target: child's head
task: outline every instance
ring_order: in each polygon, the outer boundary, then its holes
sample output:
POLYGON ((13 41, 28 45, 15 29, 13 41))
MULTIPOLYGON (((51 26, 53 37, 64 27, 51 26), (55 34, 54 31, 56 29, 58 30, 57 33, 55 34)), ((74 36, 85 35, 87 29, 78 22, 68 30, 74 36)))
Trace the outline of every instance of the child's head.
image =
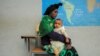
POLYGON ((55 28, 60 28, 62 25, 62 20, 60 19, 56 19, 54 25, 55 28))

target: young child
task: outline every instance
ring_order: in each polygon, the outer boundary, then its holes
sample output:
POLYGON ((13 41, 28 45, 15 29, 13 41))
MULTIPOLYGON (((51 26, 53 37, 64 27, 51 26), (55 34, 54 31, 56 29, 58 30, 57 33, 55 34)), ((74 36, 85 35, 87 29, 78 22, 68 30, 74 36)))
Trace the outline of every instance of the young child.
POLYGON ((66 40, 64 41, 69 42, 69 38, 68 40, 69 36, 66 31, 62 23, 62 20, 60 19, 56 19, 54 24, 55 30, 54 28, 54 32, 56 32, 64 36, 66 40))
POLYGON ((63 27, 61 19, 56 19, 54 25, 54 29, 55 27, 54 32, 58 32, 56 33, 63 35, 65 37, 65 43, 63 43, 64 42, 58 41, 53 41, 52 39, 51 44, 51 45, 54 50, 55 55, 58 56, 59 56, 59 54, 62 50, 63 49, 65 44, 66 42, 66 44, 69 43, 69 38, 68 40, 69 37, 65 30, 64 25, 63 27))

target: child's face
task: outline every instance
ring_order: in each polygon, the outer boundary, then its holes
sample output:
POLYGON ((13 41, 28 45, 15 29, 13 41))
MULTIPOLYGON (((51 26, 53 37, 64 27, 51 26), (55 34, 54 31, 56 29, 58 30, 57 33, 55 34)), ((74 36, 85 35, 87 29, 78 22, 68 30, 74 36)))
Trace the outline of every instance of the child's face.
POLYGON ((63 25, 62 24, 61 20, 56 20, 54 26, 55 28, 59 28, 63 25))

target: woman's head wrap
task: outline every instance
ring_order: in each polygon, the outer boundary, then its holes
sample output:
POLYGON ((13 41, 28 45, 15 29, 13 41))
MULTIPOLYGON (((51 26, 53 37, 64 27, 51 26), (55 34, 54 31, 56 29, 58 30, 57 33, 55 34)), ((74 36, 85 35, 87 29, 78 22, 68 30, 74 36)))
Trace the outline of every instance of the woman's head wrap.
POLYGON ((48 15, 54 10, 59 8, 59 6, 62 6, 62 3, 57 3, 59 4, 53 4, 48 7, 45 12, 44 15, 48 15))

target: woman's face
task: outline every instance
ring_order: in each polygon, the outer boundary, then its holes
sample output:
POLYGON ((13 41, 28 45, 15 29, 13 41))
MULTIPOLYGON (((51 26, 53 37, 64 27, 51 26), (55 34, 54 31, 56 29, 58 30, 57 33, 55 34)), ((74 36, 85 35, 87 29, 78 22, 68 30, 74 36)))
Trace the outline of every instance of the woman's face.
POLYGON ((58 9, 56 9, 52 11, 50 15, 52 18, 56 18, 56 17, 58 13, 58 9))

